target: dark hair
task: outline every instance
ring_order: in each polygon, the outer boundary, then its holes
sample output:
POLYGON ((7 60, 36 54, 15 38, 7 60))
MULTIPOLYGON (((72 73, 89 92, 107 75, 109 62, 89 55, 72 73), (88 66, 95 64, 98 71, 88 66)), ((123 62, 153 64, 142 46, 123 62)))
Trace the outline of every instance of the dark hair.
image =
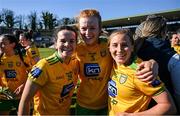
POLYGON ((23 34, 23 31, 21 30, 15 30, 13 33, 17 40, 19 41, 19 37, 22 32, 23 34))
POLYGON ((30 33, 28 32, 23 32, 25 33, 21 33, 20 36, 22 36, 26 38, 26 40, 27 40, 31 41, 32 37, 30 33))
POLYGON ((54 42, 56 42, 58 37, 57 36, 58 32, 63 31, 61 30, 66 30, 74 32, 76 36, 76 41, 78 37, 78 34, 75 28, 71 26, 59 26, 61 27, 57 27, 54 32, 54 42))
MULTIPOLYGON (((15 48, 14 49, 15 51, 19 56, 21 60, 24 64, 27 68, 28 67, 30 66, 26 63, 25 62, 23 57, 24 55, 21 49, 22 48, 20 44, 19 44, 17 39, 14 35, 10 34, 4 34, 0 36, 4 37, 2 38, 7 38, 8 39, 10 43, 15 43, 15 48)), ((3 55, 3 52, 0 56, 0 60, 3 55)))

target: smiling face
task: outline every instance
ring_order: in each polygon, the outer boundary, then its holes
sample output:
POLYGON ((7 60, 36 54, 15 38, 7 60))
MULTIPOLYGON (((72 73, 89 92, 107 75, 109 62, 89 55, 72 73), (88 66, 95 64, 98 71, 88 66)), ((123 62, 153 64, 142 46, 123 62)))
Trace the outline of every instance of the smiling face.
POLYGON ((99 36, 100 32, 99 21, 97 17, 91 16, 89 17, 80 17, 79 20, 79 29, 82 37, 84 41, 87 45, 93 45, 97 43, 98 41, 99 36))
POLYGON ((125 34, 121 34, 119 33, 117 34, 116 34, 110 37, 109 49, 111 54, 112 58, 115 60, 116 64, 121 64, 128 65, 130 62, 131 55, 133 51, 133 46, 129 36, 125 34))
POLYGON ((20 35, 19 39, 19 43, 24 47, 27 47, 28 45, 28 41, 24 36, 20 35))
POLYGON ((14 50, 15 44, 13 41, 12 43, 8 40, 9 39, 4 36, 0 36, 0 49, 1 53, 4 53, 9 56, 13 54, 14 54, 14 50))
POLYGON ((76 38, 76 34, 72 31, 68 30, 62 30, 58 32, 57 35, 56 49, 58 50, 58 53, 60 53, 61 57, 64 59, 68 57, 71 57, 74 52, 76 48, 76 40, 77 42, 76 38))
POLYGON ((71 57, 74 52, 76 48, 76 35, 73 31, 67 30, 62 30, 58 32, 57 35, 56 48, 58 52, 59 54, 60 52, 61 57, 64 59, 68 57, 71 57))

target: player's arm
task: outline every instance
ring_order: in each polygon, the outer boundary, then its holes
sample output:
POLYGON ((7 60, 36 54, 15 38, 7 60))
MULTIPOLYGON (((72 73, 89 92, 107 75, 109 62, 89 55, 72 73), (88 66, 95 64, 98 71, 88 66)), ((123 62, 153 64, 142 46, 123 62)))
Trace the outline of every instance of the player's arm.
POLYGON ((30 113, 29 109, 31 108, 29 108, 30 104, 30 100, 34 97, 35 93, 39 90, 40 86, 39 85, 35 83, 30 80, 27 80, 23 93, 21 97, 21 98, 18 110, 18 115, 29 115, 30 113))
POLYGON ((140 114, 153 114, 160 115, 167 114, 165 115, 172 114, 176 114, 177 112, 177 110, 173 100, 169 92, 167 91, 169 90, 165 90, 165 91, 158 95, 154 96, 153 97, 153 98, 157 103, 155 106, 143 112, 139 113, 140 114))
POLYGON ((144 82, 148 82, 149 83, 153 82, 153 80, 155 80, 158 75, 158 66, 159 68, 158 63, 154 60, 152 59, 148 61, 144 61, 138 65, 137 72, 136 74, 137 78, 144 82))

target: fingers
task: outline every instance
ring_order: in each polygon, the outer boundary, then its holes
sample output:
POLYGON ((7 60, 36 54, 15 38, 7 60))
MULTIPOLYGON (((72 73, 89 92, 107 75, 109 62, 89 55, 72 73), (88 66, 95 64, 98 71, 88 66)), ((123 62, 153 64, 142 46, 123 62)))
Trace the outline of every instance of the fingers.
POLYGON ((151 83, 154 79, 156 77, 154 77, 152 69, 151 69, 149 65, 149 67, 147 66, 148 67, 143 67, 144 63, 143 62, 140 66, 139 64, 139 69, 142 69, 138 71, 137 71, 136 75, 138 79, 139 79, 143 82, 146 82, 151 83), (142 66, 143 68, 144 69, 141 68, 142 66))
POLYGON ((152 72, 152 71, 150 67, 144 67, 144 63, 142 63, 138 66, 137 70, 136 75, 137 76, 143 75, 149 72, 153 73, 152 72))
POLYGON ((14 93, 17 97, 20 93, 20 91, 18 87, 14 92, 14 93))
POLYGON ((137 78, 144 82, 150 83, 154 81, 158 75, 158 64, 153 60, 149 60, 151 61, 145 61, 139 64, 137 70, 136 74, 137 78))
POLYGON ((142 75, 138 75, 137 78, 143 82, 146 82, 151 83, 154 79, 153 74, 152 76, 152 72, 148 72, 142 75))
POLYGON ((139 71, 143 69, 145 65, 145 62, 141 62, 143 63, 138 64, 137 70, 139 71))

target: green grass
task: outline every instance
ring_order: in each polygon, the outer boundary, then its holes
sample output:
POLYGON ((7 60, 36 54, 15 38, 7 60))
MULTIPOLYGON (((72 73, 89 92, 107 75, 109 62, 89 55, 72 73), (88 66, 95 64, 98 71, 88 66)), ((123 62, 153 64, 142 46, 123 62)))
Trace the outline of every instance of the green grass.
POLYGON ((51 55, 55 52, 55 49, 51 48, 38 48, 40 53, 40 57, 43 58, 47 57, 51 55))

